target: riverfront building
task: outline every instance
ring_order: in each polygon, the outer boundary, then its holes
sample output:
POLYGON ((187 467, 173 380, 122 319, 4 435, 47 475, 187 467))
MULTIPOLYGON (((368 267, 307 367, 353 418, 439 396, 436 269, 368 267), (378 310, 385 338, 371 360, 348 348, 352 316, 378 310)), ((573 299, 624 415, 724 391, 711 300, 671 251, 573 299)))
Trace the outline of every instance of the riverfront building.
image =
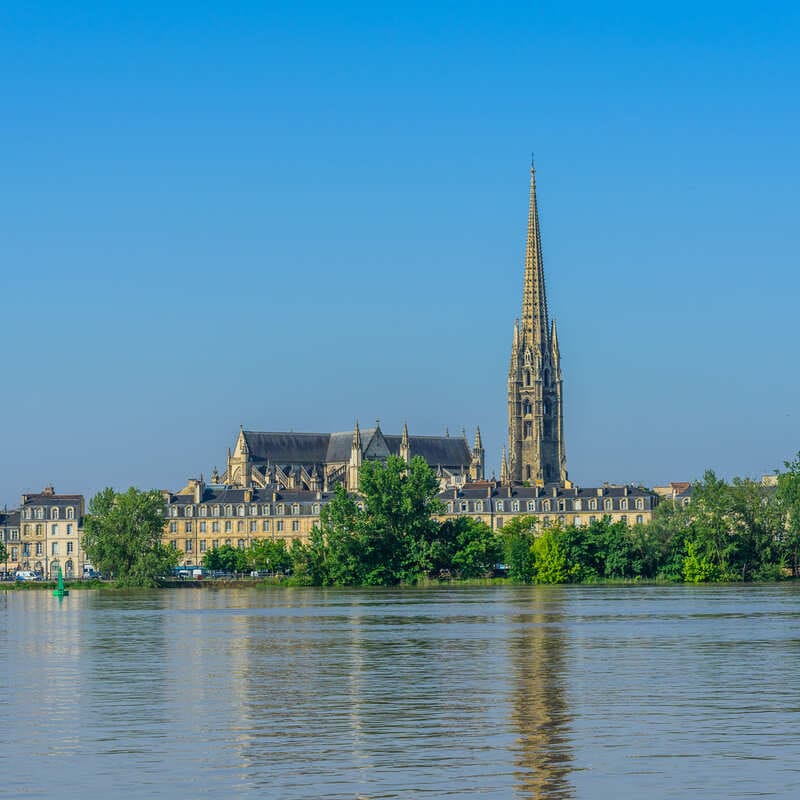
POLYGON ((47 486, 40 494, 22 494, 19 512, 20 535, 18 549, 9 547, 10 568, 36 571, 44 576, 57 577, 59 565, 65 578, 81 577, 86 560, 81 544, 83 532, 84 500, 83 495, 69 494, 56 494, 52 486, 47 486))

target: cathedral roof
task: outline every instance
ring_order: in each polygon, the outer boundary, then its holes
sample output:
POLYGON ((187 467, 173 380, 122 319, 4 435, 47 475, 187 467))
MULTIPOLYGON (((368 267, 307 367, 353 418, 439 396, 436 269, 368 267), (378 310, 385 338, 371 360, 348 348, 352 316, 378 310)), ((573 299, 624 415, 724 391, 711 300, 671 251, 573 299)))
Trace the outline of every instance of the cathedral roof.
MULTIPOLYGON (((263 432, 243 431, 251 459, 254 463, 302 464, 344 463, 350 459, 353 436, 352 431, 327 433, 263 432)), ((470 466, 471 453, 467 443, 462 437, 433 436, 409 436, 410 457, 420 455, 429 465, 460 468, 470 466)), ((386 452, 399 456, 402 437, 398 435, 386 435, 378 427, 361 430, 362 452, 368 457, 373 453, 380 455, 386 452)))

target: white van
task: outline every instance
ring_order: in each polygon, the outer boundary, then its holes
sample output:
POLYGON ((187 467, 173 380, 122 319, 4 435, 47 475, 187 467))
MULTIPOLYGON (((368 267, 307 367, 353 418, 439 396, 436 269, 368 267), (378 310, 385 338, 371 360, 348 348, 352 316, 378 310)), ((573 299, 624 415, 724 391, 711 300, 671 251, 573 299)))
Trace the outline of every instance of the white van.
POLYGON ((19 581, 36 581, 40 580, 39 575, 33 571, 23 570, 17 570, 15 573, 15 579, 19 581))

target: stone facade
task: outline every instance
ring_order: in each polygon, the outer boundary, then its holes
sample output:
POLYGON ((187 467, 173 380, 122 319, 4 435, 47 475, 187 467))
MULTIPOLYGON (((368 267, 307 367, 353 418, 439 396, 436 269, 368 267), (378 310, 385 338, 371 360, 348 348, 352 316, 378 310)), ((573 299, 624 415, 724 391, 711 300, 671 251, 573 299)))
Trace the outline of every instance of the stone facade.
POLYGON ((18 558, 9 560, 14 569, 33 570, 48 578, 57 577, 59 565, 65 578, 81 578, 86 560, 81 543, 83 533, 84 499, 82 495, 56 494, 52 486, 48 486, 40 494, 23 494, 20 510, 20 537, 18 558))
POLYGON ((0 570, 4 573, 8 573, 16 569, 16 565, 19 561, 19 555, 21 550, 20 543, 20 514, 19 510, 15 510, 9 511, 6 509, 0 512, 0 540, 6 547, 6 560, 0 564, 0 570))
POLYGON ((413 456, 421 456, 437 473, 443 486, 462 485, 470 480, 483 480, 485 457, 479 428, 476 433, 474 446, 471 450, 464 434, 460 437, 440 436, 411 436, 405 423, 400 435, 384 434, 378 421, 374 428, 361 430, 357 421, 352 431, 331 433, 262 432, 240 430, 233 448, 228 454, 225 472, 221 478, 214 472, 212 481, 236 488, 265 488, 276 486, 281 491, 304 490, 327 493, 341 483, 351 492, 359 489, 359 470, 364 461, 384 460, 390 455, 400 456, 408 463, 413 456))
POLYGON ((521 322, 515 320, 508 381, 508 454, 502 457, 501 480, 508 482, 529 483, 540 486, 546 483, 567 481, 562 408, 562 378, 559 348, 555 320, 549 324, 545 286, 535 178, 535 169, 531 166, 530 197, 521 322))
POLYGON ((489 481, 482 481, 446 491, 438 495, 446 510, 440 519, 450 519, 460 516, 470 516, 489 525, 493 530, 498 531, 513 518, 524 516, 532 517, 538 529, 558 524, 564 526, 572 525, 585 526, 607 517, 613 522, 624 522, 630 525, 645 524, 651 520, 660 497, 651 490, 631 485, 606 485, 590 488, 554 483, 542 487, 505 484, 489 481))

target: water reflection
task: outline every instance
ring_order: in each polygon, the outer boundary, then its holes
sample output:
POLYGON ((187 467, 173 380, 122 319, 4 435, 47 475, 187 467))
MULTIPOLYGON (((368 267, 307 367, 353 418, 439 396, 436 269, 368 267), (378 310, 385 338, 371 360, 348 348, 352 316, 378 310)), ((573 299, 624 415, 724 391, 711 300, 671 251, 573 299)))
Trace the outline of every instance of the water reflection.
POLYGON ((574 789, 568 779, 573 759, 570 743, 570 711, 566 699, 565 671, 566 667, 563 610, 559 589, 537 588, 531 590, 531 611, 512 616, 515 633, 509 637, 509 658, 512 674, 512 702, 511 721, 518 735, 516 746, 516 788, 519 796, 539 800, 557 800, 574 797, 574 789))

